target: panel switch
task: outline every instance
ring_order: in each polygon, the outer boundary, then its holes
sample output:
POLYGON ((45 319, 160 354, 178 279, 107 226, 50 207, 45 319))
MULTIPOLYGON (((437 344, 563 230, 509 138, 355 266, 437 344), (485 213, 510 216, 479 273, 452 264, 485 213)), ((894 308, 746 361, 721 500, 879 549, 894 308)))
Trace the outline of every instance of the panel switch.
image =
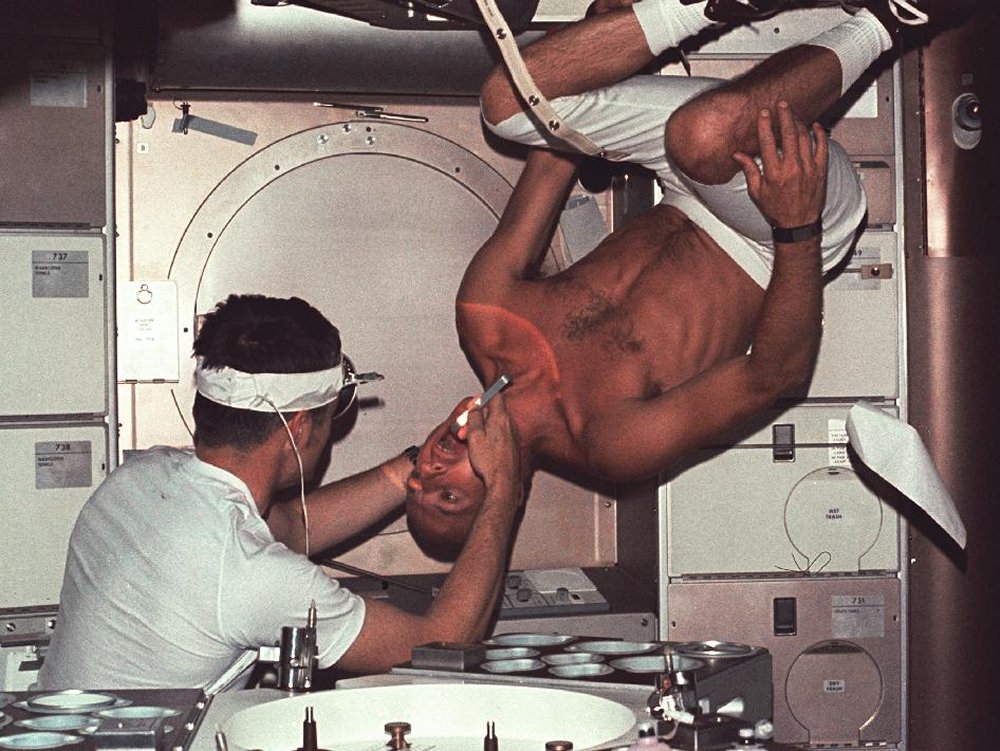
POLYGON ((773 599, 773 623, 774 635, 779 636, 791 636, 797 634, 797 606, 796 599, 792 597, 786 597, 773 599))
POLYGON ((776 424, 772 426, 772 460, 775 462, 791 462, 795 461, 795 428, 794 424, 776 424))

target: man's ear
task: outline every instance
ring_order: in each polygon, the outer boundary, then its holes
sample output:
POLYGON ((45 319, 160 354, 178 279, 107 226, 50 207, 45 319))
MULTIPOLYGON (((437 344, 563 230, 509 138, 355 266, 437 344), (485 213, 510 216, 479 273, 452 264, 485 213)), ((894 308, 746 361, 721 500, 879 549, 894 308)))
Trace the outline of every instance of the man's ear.
POLYGON ((297 446, 306 445, 312 435, 313 423, 308 411, 298 411, 292 415, 288 422, 288 426, 291 433, 297 446))

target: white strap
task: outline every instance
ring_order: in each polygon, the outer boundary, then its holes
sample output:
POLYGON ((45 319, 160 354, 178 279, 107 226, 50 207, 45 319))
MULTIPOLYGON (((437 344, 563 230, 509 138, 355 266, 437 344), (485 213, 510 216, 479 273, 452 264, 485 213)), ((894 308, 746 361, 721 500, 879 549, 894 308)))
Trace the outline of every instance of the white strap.
POLYGON ((509 26, 493 0, 476 0, 479 9, 497 44, 502 57, 513 80, 516 88, 523 100, 542 122, 549 134, 581 153, 619 161, 627 159, 627 154, 604 149, 593 142, 586 136, 566 124, 537 87, 524 62, 509 26))
POLYGON ((929 16, 914 5, 906 0, 890 0, 890 8, 894 16, 902 23, 908 25, 922 25, 928 23, 929 16), (900 15, 899 8, 911 14, 913 18, 905 18, 900 15))

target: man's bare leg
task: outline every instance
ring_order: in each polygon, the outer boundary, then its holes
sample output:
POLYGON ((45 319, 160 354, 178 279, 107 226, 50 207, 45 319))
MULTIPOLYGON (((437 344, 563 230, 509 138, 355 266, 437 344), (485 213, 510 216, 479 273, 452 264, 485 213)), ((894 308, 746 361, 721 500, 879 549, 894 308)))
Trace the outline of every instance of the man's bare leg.
MULTIPOLYGON (((547 99, 577 94, 607 86, 629 77, 650 63, 661 52, 713 23, 702 14, 704 2, 685 7, 677 0, 642 0, 648 7, 641 11, 647 17, 653 15, 649 11, 656 3, 676 11, 676 28, 668 31, 659 39, 649 40, 632 6, 632 0, 599 0, 592 7, 596 13, 580 21, 556 30, 522 50, 522 56, 537 87, 547 99)), ((505 69, 501 64, 491 72, 483 85, 481 101, 484 115, 490 123, 496 124, 522 111, 524 106, 505 69)), ((668 16, 667 23, 675 20, 668 16)))
POLYGON ((691 179, 704 184, 723 184, 733 178, 739 170, 731 155, 737 151, 750 154, 758 153, 756 114, 765 109, 773 111, 778 101, 787 101, 795 118, 806 123, 814 121, 838 100, 841 96, 879 56, 892 47, 892 38, 878 19, 868 11, 861 12, 803 45, 784 50, 763 61, 745 75, 688 101, 673 114, 667 124, 666 147, 670 158, 691 179))
POLYGON ((841 64, 835 53, 828 49, 814 46, 797 46, 776 54, 757 65, 745 75, 700 95, 680 107, 667 122, 665 147, 674 164, 691 179, 703 184, 722 184, 730 181, 740 170, 732 154, 737 152, 759 154, 757 135, 757 114, 768 108, 776 118, 776 106, 779 101, 787 102, 796 120, 811 124, 841 96, 841 64))
POLYGON ((706 185, 727 183, 738 171, 731 157, 733 151, 757 154, 756 114, 765 108, 773 111, 777 101, 787 101, 795 118, 806 123, 814 121, 846 91, 878 57, 906 39, 909 30, 926 28, 925 23, 938 30, 959 20, 973 10, 976 0, 861 0, 864 8, 842 23, 820 34, 805 44, 774 55, 740 78, 687 102, 672 115, 667 125, 666 144, 668 156, 690 178, 706 185))
MULTIPOLYGON (((692 179, 703 184, 727 183, 740 169, 731 156, 735 151, 757 154, 757 113, 782 101, 788 102, 796 119, 810 123, 830 107, 874 59, 891 46, 893 40, 870 12, 862 11, 835 29, 820 35, 814 42, 779 52, 742 77, 694 98, 672 115, 667 129, 666 150, 677 166, 692 179)), ((712 23, 702 15, 705 3, 682 5, 679 0, 643 0, 638 10, 627 0, 602 0, 602 13, 556 31, 524 49, 522 54, 537 86, 548 99, 580 93, 616 83, 648 65, 660 52, 712 23), (671 27, 661 34, 657 26, 671 27)), ((495 125, 523 110, 523 105, 502 66, 492 72, 483 87, 482 104, 485 118, 495 125)))

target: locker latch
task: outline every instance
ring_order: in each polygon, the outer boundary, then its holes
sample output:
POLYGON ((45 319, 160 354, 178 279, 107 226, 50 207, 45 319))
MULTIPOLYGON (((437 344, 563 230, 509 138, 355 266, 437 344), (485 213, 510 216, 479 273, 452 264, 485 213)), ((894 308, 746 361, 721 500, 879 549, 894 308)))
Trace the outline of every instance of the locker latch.
POLYGON ((894 271, 892 263, 871 263, 860 265, 860 275, 862 279, 892 279, 894 271))
POLYGON ((793 462, 795 459, 795 428, 794 424, 776 424, 772 426, 772 458, 773 462, 793 462))

